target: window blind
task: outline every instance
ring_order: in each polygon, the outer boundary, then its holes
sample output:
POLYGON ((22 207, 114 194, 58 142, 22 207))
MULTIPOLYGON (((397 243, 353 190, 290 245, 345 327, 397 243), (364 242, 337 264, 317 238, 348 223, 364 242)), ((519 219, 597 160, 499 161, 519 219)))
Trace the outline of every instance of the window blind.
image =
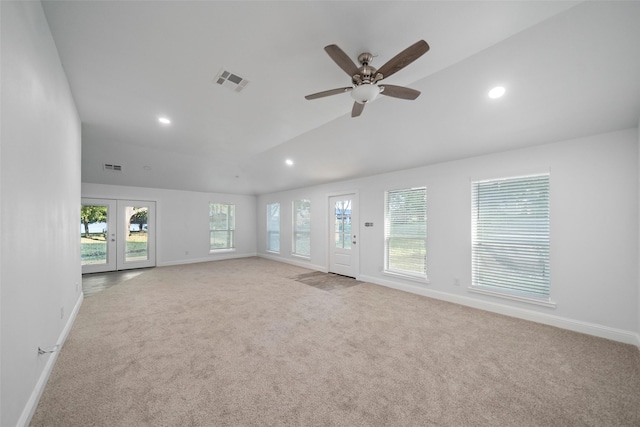
POLYGON ((267 241, 266 250, 274 252, 280 252, 280 203, 272 203, 267 205, 267 241))
POLYGON ((496 291, 549 300, 550 292, 550 263, 549 258, 550 246, 549 203, 549 174, 542 175, 472 182, 472 285, 496 291))
POLYGON ((305 256, 310 256, 310 217, 311 201, 304 199, 300 200, 295 200, 293 203, 293 254, 305 256))
POLYGON ((427 268, 426 250, 427 228, 426 201, 426 187, 385 191, 385 272, 404 274, 426 278, 427 268))

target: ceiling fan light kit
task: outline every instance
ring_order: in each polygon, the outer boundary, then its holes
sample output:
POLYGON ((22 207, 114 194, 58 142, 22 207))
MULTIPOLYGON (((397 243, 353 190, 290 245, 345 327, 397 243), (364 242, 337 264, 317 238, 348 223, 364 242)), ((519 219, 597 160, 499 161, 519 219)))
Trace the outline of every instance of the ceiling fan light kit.
POLYGON ((364 83, 357 86, 351 91, 351 95, 354 100, 360 104, 364 104, 372 101, 376 99, 379 93, 381 93, 381 88, 375 84, 368 83, 364 83))
POLYGON ((306 99, 310 100, 338 94, 350 91, 352 97, 355 101, 352 110, 352 117, 358 117, 362 112, 365 104, 373 101, 380 94, 401 99, 414 100, 420 95, 419 91, 405 87, 390 85, 378 85, 378 82, 390 76, 413 62, 429 50, 429 46, 424 40, 420 40, 401 52, 386 63, 379 70, 369 65, 374 56, 366 51, 358 56, 361 67, 357 66, 342 49, 335 45, 326 46, 325 50, 338 66, 352 78, 352 86, 324 91, 305 96, 306 99))

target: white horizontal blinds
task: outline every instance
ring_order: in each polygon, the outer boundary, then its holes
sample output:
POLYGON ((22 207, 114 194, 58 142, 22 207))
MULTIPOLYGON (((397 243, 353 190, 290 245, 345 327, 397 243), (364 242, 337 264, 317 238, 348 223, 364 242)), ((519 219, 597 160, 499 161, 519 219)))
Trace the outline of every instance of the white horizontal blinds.
POLYGON ((427 228, 426 203, 426 187, 387 191, 385 194, 385 270, 394 273, 407 274, 426 278, 426 250, 427 228))
POLYGON ((280 203, 272 203, 267 205, 267 251, 280 252, 280 203))
POLYGON ((550 297, 550 273, 549 174, 532 176, 475 182, 472 183, 472 263, 473 285, 497 291, 520 294, 545 299, 550 297))
POLYGON ((210 250, 229 249, 234 248, 235 220, 235 205, 231 204, 210 203, 210 250))
POLYGON ((311 201, 304 199, 300 200, 295 200, 293 203, 294 222, 293 226, 294 230, 293 235, 293 253, 297 255, 310 256, 310 219, 311 201))

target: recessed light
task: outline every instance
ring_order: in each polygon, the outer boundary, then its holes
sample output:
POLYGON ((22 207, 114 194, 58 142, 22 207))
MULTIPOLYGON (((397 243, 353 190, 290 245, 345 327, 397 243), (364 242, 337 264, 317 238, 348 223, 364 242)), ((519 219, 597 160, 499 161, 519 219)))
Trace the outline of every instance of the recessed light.
POLYGON ((505 88, 501 86, 497 86, 492 89, 488 92, 488 96, 493 99, 499 98, 503 96, 505 93, 505 88))
POLYGON ((171 123, 170 119, 169 119, 165 117, 159 117, 158 120, 160 123, 165 124, 169 124, 171 123))
POLYGON ((288 166, 292 166, 294 162, 292 162, 294 161, 290 159, 286 159, 285 162, 288 166))

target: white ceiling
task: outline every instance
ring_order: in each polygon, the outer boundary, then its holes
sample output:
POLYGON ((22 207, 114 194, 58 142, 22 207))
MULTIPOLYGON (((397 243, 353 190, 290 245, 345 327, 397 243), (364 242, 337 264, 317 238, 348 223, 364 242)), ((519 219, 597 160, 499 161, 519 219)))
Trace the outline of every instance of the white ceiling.
POLYGON ((44 8, 83 123, 82 181, 86 182, 245 194, 259 194, 362 176, 637 126, 640 112, 640 2, 484 1, 256 1, 142 1, 138 2, 44 1, 44 8), (419 39, 427 40, 432 50, 384 82, 421 90, 422 95, 414 101, 382 97, 367 106, 360 118, 349 117, 353 101, 347 93, 307 102, 304 95, 350 85, 350 78, 325 54, 324 46, 337 43, 354 61, 365 50, 377 55, 372 65, 377 67, 419 39), (250 81, 240 94, 214 83, 215 75, 223 68, 250 81), (489 100, 485 93, 499 83, 508 89, 501 100, 489 100), (104 162, 123 165, 123 173, 104 172, 104 162), (163 114, 173 121, 169 126, 160 125, 156 119, 163 114), (283 163, 287 157, 296 162, 291 168, 283 163))

